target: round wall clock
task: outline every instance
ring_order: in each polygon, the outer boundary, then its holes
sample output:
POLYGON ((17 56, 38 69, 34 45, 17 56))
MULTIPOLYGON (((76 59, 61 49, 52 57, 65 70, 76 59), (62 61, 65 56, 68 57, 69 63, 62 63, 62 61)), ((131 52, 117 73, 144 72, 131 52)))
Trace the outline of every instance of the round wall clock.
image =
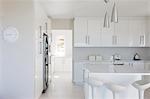
POLYGON ((19 37, 19 33, 17 29, 14 27, 7 27, 3 32, 3 36, 4 40, 9 42, 13 42, 17 41, 19 37))

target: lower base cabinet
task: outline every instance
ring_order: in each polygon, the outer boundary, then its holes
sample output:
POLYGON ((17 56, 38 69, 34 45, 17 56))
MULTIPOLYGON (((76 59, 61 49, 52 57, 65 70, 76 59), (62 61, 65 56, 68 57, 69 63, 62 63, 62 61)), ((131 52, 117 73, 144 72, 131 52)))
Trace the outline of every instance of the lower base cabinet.
POLYGON ((73 81, 75 84, 82 85, 83 83, 83 73, 84 63, 74 63, 74 70, 73 81))

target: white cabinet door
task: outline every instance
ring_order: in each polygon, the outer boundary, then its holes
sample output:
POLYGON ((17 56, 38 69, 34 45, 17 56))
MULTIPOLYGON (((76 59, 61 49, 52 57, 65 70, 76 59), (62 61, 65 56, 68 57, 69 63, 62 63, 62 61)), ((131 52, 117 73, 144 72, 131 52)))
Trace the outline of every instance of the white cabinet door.
POLYGON ((78 84, 82 84, 83 82, 83 70, 84 64, 82 63, 74 63, 74 68, 73 75, 73 79, 74 83, 78 84))
POLYGON ((102 21, 98 19, 89 19, 88 22, 88 42, 89 46, 94 46, 94 47, 102 45, 101 44, 101 33, 102 25, 102 21))
POLYGON ((88 31, 87 26, 87 19, 81 18, 76 18, 74 22, 74 44, 75 48, 77 46, 86 46, 87 44, 87 29, 88 31))
POLYGON ((114 38, 114 26, 115 25, 111 24, 110 28, 102 28, 101 39, 101 46, 106 47, 110 47, 114 45, 115 45, 114 38))
POLYGON ((144 47, 145 46, 145 42, 146 38, 145 40, 146 28, 146 23, 144 19, 132 19, 134 20, 130 20, 129 28, 131 36, 130 45, 134 47, 144 47))
POLYGON ((119 46, 128 47, 130 43, 130 39, 129 26, 129 20, 127 19, 120 19, 118 23, 116 24, 115 25, 115 42, 117 46, 119 46))

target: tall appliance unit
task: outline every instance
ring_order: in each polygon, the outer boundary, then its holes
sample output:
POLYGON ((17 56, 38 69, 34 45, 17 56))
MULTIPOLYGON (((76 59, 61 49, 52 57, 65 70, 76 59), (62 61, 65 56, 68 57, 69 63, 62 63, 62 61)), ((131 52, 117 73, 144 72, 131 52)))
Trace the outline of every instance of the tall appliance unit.
POLYGON ((43 36, 43 93, 45 93, 48 88, 49 84, 49 59, 48 56, 49 58, 48 53, 49 49, 48 40, 48 35, 44 33, 43 36))

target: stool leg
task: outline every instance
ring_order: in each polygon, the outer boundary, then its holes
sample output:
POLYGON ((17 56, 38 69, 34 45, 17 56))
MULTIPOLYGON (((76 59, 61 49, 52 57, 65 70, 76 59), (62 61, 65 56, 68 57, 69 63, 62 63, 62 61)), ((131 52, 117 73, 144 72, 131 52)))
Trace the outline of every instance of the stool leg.
POLYGON ((93 99, 94 99, 94 88, 95 87, 91 86, 92 98, 93 99))
POLYGON ((116 99, 116 93, 115 92, 111 92, 113 93, 113 99, 116 99))
POLYGON ((139 99, 144 99, 144 91, 142 90, 141 92, 139 89, 139 99))

